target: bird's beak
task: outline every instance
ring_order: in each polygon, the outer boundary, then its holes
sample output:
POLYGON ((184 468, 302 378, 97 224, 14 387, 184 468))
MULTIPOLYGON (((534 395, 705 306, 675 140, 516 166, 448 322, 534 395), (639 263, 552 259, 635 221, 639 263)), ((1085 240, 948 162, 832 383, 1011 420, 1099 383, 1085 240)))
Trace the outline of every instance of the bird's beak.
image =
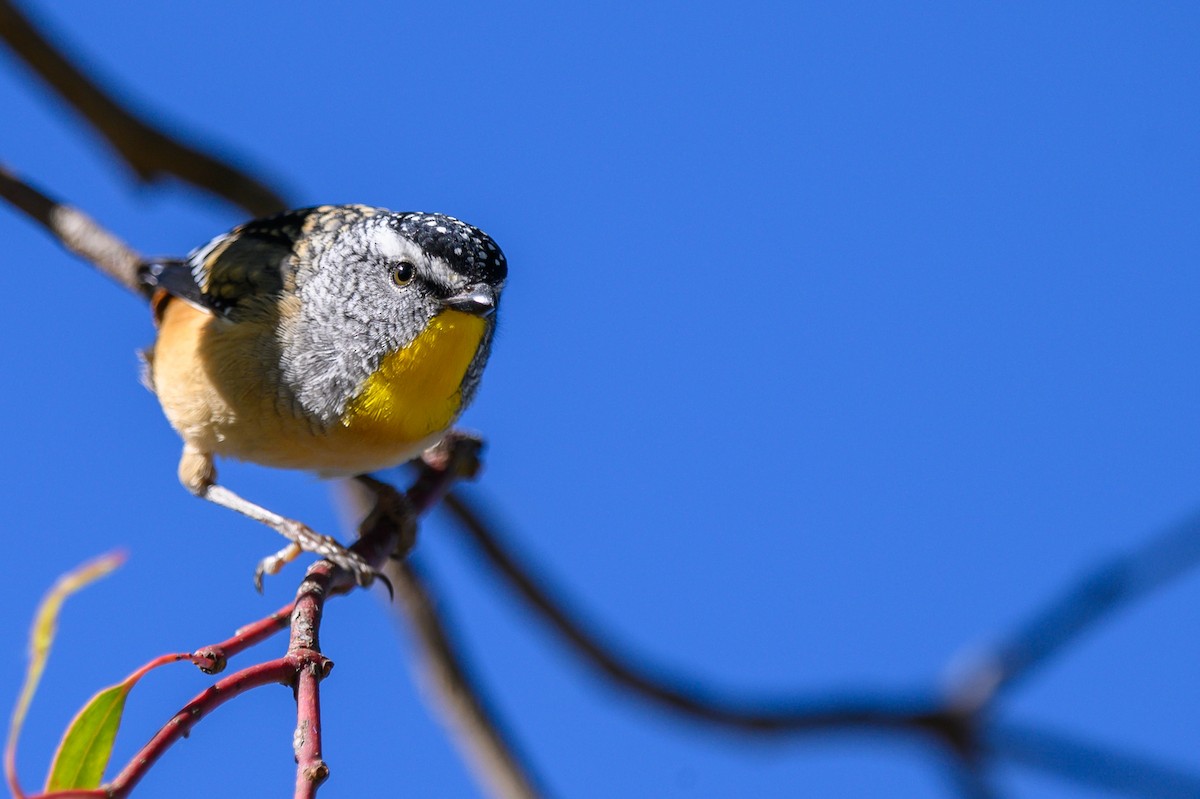
POLYGON ((478 284, 470 287, 462 293, 447 298, 442 301, 445 307, 482 317, 488 317, 496 310, 497 296, 494 288, 486 284, 478 284))

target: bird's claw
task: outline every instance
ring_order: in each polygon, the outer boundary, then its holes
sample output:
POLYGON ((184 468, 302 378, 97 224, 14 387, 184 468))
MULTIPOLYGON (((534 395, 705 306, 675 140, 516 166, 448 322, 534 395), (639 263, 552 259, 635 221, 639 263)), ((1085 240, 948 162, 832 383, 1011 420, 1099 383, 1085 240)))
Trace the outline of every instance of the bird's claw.
POLYGON ((300 522, 289 520, 278 531, 292 542, 277 552, 262 559, 256 566, 254 577, 254 586, 261 594, 264 575, 273 575, 304 552, 310 552, 331 563, 337 568, 347 572, 359 587, 369 587, 377 578, 383 582, 389 593, 393 595, 393 586, 383 574, 353 550, 349 549, 330 536, 320 534, 300 522))

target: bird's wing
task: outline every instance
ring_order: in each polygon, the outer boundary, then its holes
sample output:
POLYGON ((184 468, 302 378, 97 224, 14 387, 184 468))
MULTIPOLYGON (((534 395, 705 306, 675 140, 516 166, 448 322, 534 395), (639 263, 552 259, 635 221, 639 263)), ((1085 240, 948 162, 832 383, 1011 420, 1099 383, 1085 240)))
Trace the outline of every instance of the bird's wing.
POLYGON ((293 257, 296 243, 302 234, 305 221, 313 209, 303 209, 272 217, 246 223, 214 239, 184 259, 154 259, 143 264, 140 273, 143 281, 149 286, 190 302, 234 321, 257 312, 274 301, 284 288, 290 272, 289 263, 293 257))

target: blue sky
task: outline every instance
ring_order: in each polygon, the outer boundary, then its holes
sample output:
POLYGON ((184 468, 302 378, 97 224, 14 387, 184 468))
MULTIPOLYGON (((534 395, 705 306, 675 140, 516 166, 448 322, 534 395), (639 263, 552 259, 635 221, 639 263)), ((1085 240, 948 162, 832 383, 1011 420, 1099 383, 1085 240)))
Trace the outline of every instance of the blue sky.
MULTIPOLYGON (((851 689, 939 690, 949 664, 1010 630, 1080 572, 1200 506, 1199 258, 1200 12, 1188 4, 560 4, 288 4, 75 4, 42 16, 155 120, 234 153, 303 203, 356 202, 453 214, 484 228, 506 249, 511 271, 492 362, 466 423, 489 438, 488 471, 477 488, 528 555, 624 645, 667 667, 743 695, 851 689)), ((15 651, 40 593, 67 567, 114 546, 132 553, 128 567, 69 606, 21 756, 27 784, 37 783, 58 731, 86 696, 158 653, 209 644, 286 601, 300 570, 271 581, 264 600, 249 587, 253 563, 278 543, 269 531, 191 498, 174 480, 179 442, 138 380, 135 351, 153 338, 147 312, 14 214, 2 211, 1 418, 8 419, 0 510, 10 561, 3 630, 15 651)), ((936 754, 893 738, 821 737, 763 744, 691 727, 610 690, 528 615, 437 517, 424 527, 419 549, 490 695, 554 796, 949 796, 950 782, 936 754)), ((1200 577, 1190 576, 1116 616, 1013 694, 1002 715, 1188 765, 1200 750, 1197 619, 1200 577)), ((323 688, 329 781, 321 795, 473 796, 474 787, 414 682, 407 645, 380 602, 358 595, 330 607, 323 642, 337 667, 323 688)), ((237 211, 178 187, 141 188, 6 55, 0 59, 0 159, 93 214, 146 253, 180 254, 242 220, 237 211)), ((226 705, 154 769, 141 795, 208 796, 219 772, 234 795, 277 795, 291 784, 292 700, 281 688, 226 705)), ((220 475, 232 489, 327 531, 338 516, 315 478, 227 463, 220 475)), ((117 756, 126 757, 206 679, 183 669, 151 676, 135 695, 117 756)), ((1006 766, 992 774, 1007 795, 1056 799, 1094 794, 1006 766)), ((10 656, 0 672, 12 686, 22 664, 10 656)))

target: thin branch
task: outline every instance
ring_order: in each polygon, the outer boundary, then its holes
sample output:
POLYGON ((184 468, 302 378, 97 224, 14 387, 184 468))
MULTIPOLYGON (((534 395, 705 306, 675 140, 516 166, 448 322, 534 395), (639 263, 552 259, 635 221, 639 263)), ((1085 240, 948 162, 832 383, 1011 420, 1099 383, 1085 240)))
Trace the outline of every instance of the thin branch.
POLYGON ((298 799, 312 799, 329 774, 329 769, 322 758, 322 741, 320 720, 319 683, 332 669, 333 663, 320 652, 319 635, 325 600, 329 596, 337 573, 328 561, 321 561, 310 568, 297 595, 291 621, 291 632, 286 659, 298 660, 298 668, 291 675, 291 683, 296 691, 297 721, 293 739, 297 770, 294 796, 298 799))
POLYGON ((219 643, 200 648, 191 655, 192 662, 208 674, 217 674, 224 670, 228 660, 248 648, 289 627, 290 620, 295 607, 295 600, 273 614, 239 628, 231 638, 219 643))
MULTIPOLYGON (((243 669, 221 680, 190 701, 140 749, 113 781, 98 791, 71 791, 40 795, 32 799, 66 799, 70 797, 125 798, 174 743, 187 736, 193 726, 219 706, 250 689, 272 683, 292 684, 297 698, 297 725, 293 739, 297 763, 295 797, 312 799, 330 772, 322 757, 319 696, 319 682, 330 673, 333 663, 320 652, 319 631, 326 599, 355 588, 353 577, 324 560, 310 566, 291 606, 244 627, 226 641, 197 650, 195 654, 172 654, 157 659, 142 670, 164 663, 188 659, 208 673, 222 670, 229 657, 281 630, 285 613, 290 622, 289 646, 283 657, 243 669)), ((416 513, 403 494, 366 477, 361 482, 376 500, 361 529, 361 536, 354 546, 356 552, 378 568, 394 552, 407 550, 415 539, 416 513)), ((424 508, 447 489, 460 472, 444 469, 440 475, 421 474, 412 492, 424 508)), ((442 466, 456 465, 460 462, 451 455, 442 466)))
POLYGON ((418 644, 424 674, 438 699, 437 708, 452 731, 461 753, 490 795, 507 799, 534 799, 542 794, 527 763, 517 753, 498 720, 483 698, 480 687, 470 674, 427 582, 409 561, 392 561, 384 570, 396 589, 396 604, 401 609, 418 644))
MULTIPOLYGON (((463 660, 425 580, 406 560, 393 559, 384 566, 384 573, 394 587, 394 606, 404 614, 415 641, 422 666, 438 699, 438 706, 453 733, 453 738, 478 779, 492 795, 512 799, 532 799, 540 795, 530 767, 517 753, 494 713, 488 707, 477 684, 463 660)), ((452 436, 431 455, 441 463, 441 473, 470 477, 477 469, 478 443, 452 436)), ((425 468, 406 497, 414 509, 427 510, 449 491, 450 482, 430 480, 435 471, 425 468)), ((360 515, 367 503, 363 488, 371 485, 360 479, 345 485, 342 496, 347 509, 360 515)))
MULTIPOLYGON (((315 630, 325 598, 338 586, 351 586, 352 582, 324 560, 311 567, 300 587, 292 616, 292 636, 288 652, 282 657, 242 669, 210 686, 186 704, 142 747, 110 783, 98 791, 69 791, 38 795, 30 799, 66 799, 70 797, 106 797, 120 799, 126 797, 169 748, 188 735, 194 725, 224 703, 253 688, 276 683, 298 686, 298 715, 305 730, 317 727, 311 720, 319 715, 319 710, 314 712, 316 692, 305 684, 309 679, 320 679, 327 674, 332 665, 316 648, 315 630)), ((319 774, 319 737, 304 751, 307 757, 315 746, 316 757, 308 757, 297 770, 314 775, 319 774)), ((252 626, 258 631, 278 630, 264 621, 252 626)), ((172 660, 197 659, 194 655, 170 655, 172 660)), ((202 671, 213 670, 204 662, 197 662, 202 671)), ((201 649, 200 653, 220 648, 220 646, 201 649)), ((237 645, 227 643, 228 649, 235 649, 237 645)), ((198 655, 202 661, 211 655, 198 655)), ((234 636, 238 644, 246 642, 234 636)), ((219 665, 224 666, 223 656, 219 665)))
MULTIPOLYGON (((221 705, 247 691, 260 686, 276 683, 285 683, 294 678, 297 664, 285 657, 245 668, 217 682, 191 700, 162 727, 105 789, 108 796, 118 799, 128 796, 133 788, 172 745, 189 734, 193 726, 221 705)), ((46 794, 39 799, 56 799, 59 794, 46 794)))
MULTIPOLYGON (((329 769, 322 757, 319 687, 320 681, 328 672, 322 673, 320 665, 314 664, 299 672, 296 693, 298 719, 294 739, 294 748, 297 765, 296 783, 294 794, 295 799, 311 799, 316 796, 317 789, 329 777, 329 769)), ((331 666, 331 661, 324 661, 331 666)))
POLYGON ((746 732, 761 733, 801 733, 843 728, 913 729, 934 733, 960 751, 970 749, 971 719, 947 712, 938 701, 895 695, 872 697, 865 693, 840 697, 781 699, 740 702, 727 698, 725 692, 699 687, 694 680, 671 676, 663 669, 640 664, 594 630, 558 591, 547 588, 545 577, 533 577, 534 570, 519 561, 508 546, 501 543, 495 525, 484 521, 481 513, 458 491, 447 497, 443 505, 450 510, 467 539, 507 581, 522 599, 588 663, 617 685, 650 702, 699 721, 746 732))
MULTIPOLYGON (((48 231, 68 250, 87 261, 128 290, 143 297, 147 297, 147 290, 138 278, 137 270, 142 259, 138 253, 82 211, 53 199, 0 165, 0 196, 48 231)), ((5 1, 0 0, 0 10, 5 1)))
POLYGON ((946 765, 957 793, 964 799, 998 799, 999 795, 990 782, 985 768, 986 764, 980 759, 973 762, 965 762, 960 759, 957 759, 946 765))
POLYGON ((952 692, 943 706, 905 712, 895 698, 863 706, 860 700, 825 699, 820 705, 764 710, 712 697, 710 693, 693 688, 687 691, 676 688, 685 681, 666 677, 656 670, 634 665, 566 610, 567 606, 505 548, 495 530, 458 491, 444 501, 468 539, 509 582, 519 595, 590 663, 617 684, 647 699, 698 719, 746 731, 789 732, 843 727, 912 728, 928 730, 946 741, 960 764, 958 788, 965 796, 993 796, 980 768, 989 756, 1002 757, 1078 782, 1143 797, 1200 797, 1200 777, 1147 760, 1028 727, 998 726, 987 712, 997 689, 1032 669, 1114 611, 1195 567, 1200 558, 1200 517, 1191 518, 1132 553, 1101 567, 1041 613, 998 652, 1008 655, 988 662, 1010 664, 1007 679, 990 682, 991 691, 975 701, 964 701, 971 691, 952 692))
POLYGON ((254 216, 262 216, 286 209, 287 205, 278 194, 254 178, 224 161, 163 133, 118 102, 113 95, 88 77, 63 51, 52 44, 11 0, 0 0, 0 37, 23 62, 73 110, 98 132, 143 182, 153 182, 169 174, 243 208, 254 216))
POLYGON ((1047 773, 1076 784, 1090 785, 1109 791, 1146 799, 1195 799, 1200 796, 1200 776, 1110 747, 1080 741, 1072 737, 1025 726, 996 724, 986 733, 985 753, 1047 773))
POLYGON ((1008 639, 991 648, 961 683, 960 694, 965 704, 984 704, 1001 691, 1010 689, 1033 673, 1081 636, 1118 611, 1156 589, 1182 576, 1200 564, 1200 514, 1196 514, 1154 537, 1142 546, 1098 566, 1038 612, 1008 639))
MULTIPOLYGON (((296 796, 311 798, 330 772, 321 755, 319 682, 330 673, 333 663, 320 652, 319 631, 326 599, 354 588, 353 578, 324 560, 311 565, 299 588, 289 616, 291 633, 287 653, 281 658, 246 668, 216 683, 187 704, 135 756, 106 788, 109 796, 119 799, 127 794, 173 743, 186 736, 195 723, 227 700, 251 688, 275 682, 293 685, 297 697, 297 724, 294 740, 297 763, 296 796)), ((398 505, 397 491, 373 492, 378 499, 375 508, 383 507, 392 513, 390 525, 372 524, 355 544, 356 551, 375 566, 381 565, 404 539, 415 537, 415 518, 409 507, 398 505)), ((206 662, 196 664, 206 671, 223 668, 227 658, 281 629, 280 616, 287 608, 240 629, 232 639, 197 651, 195 656, 206 662)))

